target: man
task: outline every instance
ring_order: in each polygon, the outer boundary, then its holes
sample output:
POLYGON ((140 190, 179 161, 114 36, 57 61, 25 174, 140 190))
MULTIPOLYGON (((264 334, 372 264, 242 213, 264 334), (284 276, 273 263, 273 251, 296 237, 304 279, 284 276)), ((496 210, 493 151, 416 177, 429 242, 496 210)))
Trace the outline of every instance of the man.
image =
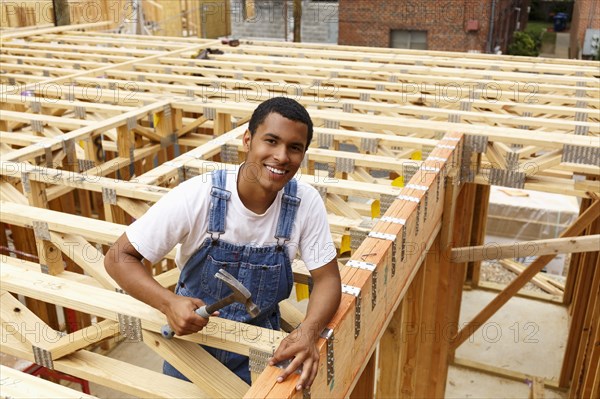
MULTIPOLYGON (((289 297, 293 283, 291 264, 298 250, 312 276, 313 288, 306 316, 300 326, 284 339, 270 361, 272 365, 287 359, 293 359, 276 380, 281 382, 297 369, 303 367, 297 390, 310 387, 318 371, 319 355, 316 345, 320 333, 338 308, 341 296, 341 281, 324 205, 318 192, 310 186, 294 179, 313 135, 312 122, 306 110, 294 100, 278 97, 262 102, 254 112, 243 138, 246 161, 233 172, 219 171, 199 176, 182 183, 161 199, 141 218, 132 224, 111 248, 105 259, 105 268, 118 284, 131 295, 164 313, 173 331, 178 335, 195 333, 205 327, 208 321, 195 313, 196 308, 215 302, 228 294, 228 288, 213 276, 221 267, 235 276, 252 294, 253 301, 261 308, 261 314, 252 320, 240 303, 224 307, 215 315, 272 329, 280 329, 279 302, 289 297), (159 285, 141 264, 142 257, 154 263, 163 258, 177 243, 181 243, 175 260, 182 271, 175 293, 159 285)), ((212 348, 204 348, 249 384, 248 357, 212 348)), ((164 374, 186 378, 165 361, 164 374)))

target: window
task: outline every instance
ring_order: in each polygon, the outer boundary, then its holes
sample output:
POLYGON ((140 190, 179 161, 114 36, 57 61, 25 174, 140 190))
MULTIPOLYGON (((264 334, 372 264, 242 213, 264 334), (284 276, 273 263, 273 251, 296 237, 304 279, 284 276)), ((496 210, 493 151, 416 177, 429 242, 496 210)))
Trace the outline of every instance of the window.
POLYGON ((427 31, 398 30, 391 30, 390 35, 390 47, 393 48, 415 49, 426 50, 427 48, 427 31))

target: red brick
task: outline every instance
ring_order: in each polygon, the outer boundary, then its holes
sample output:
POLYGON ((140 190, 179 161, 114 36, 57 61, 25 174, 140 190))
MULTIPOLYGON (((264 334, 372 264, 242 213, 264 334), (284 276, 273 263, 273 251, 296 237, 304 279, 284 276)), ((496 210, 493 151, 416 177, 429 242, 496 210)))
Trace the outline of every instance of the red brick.
MULTIPOLYGON (((482 52, 487 51, 487 42, 490 23, 491 0, 409 0, 405 1, 383 0, 378 1, 366 0, 339 0, 339 44, 348 45, 390 47, 390 32, 395 29, 427 31, 427 42, 429 50, 462 51, 476 50, 482 52), (467 32, 467 24, 469 20, 478 20, 480 29, 475 32, 467 32)), ((504 52, 515 28, 517 17, 516 7, 521 7, 521 20, 526 22, 529 0, 497 0, 494 27, 494 39, 491 48, 498 44, 504 52)))

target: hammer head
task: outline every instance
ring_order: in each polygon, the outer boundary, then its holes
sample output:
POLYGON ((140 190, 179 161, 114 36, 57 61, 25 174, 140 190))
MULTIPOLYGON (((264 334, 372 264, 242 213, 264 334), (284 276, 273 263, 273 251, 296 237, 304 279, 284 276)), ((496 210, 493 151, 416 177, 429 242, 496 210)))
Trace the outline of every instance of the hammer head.
POLYGON ((227 272, 223 269, 219 269, 219 271, 214 276, 222 281, 232 290, 233 294, 232 294, 235 301, 244 304, 249 315, 255 318, 260 313, 260 309, 257 305, 252 302, 250 291, 245 287, 233 276, 227 272))

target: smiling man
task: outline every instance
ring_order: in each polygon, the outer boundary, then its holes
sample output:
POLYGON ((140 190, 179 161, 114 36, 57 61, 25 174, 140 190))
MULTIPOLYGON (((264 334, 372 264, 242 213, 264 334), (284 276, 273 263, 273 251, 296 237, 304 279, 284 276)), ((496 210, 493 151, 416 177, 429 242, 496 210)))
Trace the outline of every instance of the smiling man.
MULTIPOLYGON (((242 304, 235 303, 222 308, 217 316, 272 329, 280 329, 279 302, 289 297, 293 283, 291 264, 298 252, 312 276, 313 287, 306 316, 301 325, 283 340, 270 362, 274 364, 291 358, 291 362, 280 374, 278 381, 283 381, 298 368, 302 368, 297 390, 310 387, 318 371, 319 355, 316 345, 320 333, 338 308, 341 296, 341 284, 336 255, 322 198, 314 188, 293 178, 299 168, 313 135, 313 125, 307 111, 296 101, 280 96, 261 103, 254 112, 243 138, 246 161, 232 172, 221 170, 195 177, 179 185, 159 201, 141 218, 132 224, 111 248, 105 259, 105 268, 118 284, 132 296, 165 313, 170 326, 177 335, 191 334, 205 327, 209 321, 195 313, 196 308, 215 302, 232 292, 213 276, 222 267, 249 289, 261 312, 253 319, 242 304), (175 292, 165 289, 155 281, 140 261, 144 258, 153 263, 159 261, 179 242, 176 261, 181 273, 175 292)), ((207 351, 249 384, 248 357, 205 346, 207 351)), ((163 370, 165 374, 187 379, 166 361, 163 370)))

